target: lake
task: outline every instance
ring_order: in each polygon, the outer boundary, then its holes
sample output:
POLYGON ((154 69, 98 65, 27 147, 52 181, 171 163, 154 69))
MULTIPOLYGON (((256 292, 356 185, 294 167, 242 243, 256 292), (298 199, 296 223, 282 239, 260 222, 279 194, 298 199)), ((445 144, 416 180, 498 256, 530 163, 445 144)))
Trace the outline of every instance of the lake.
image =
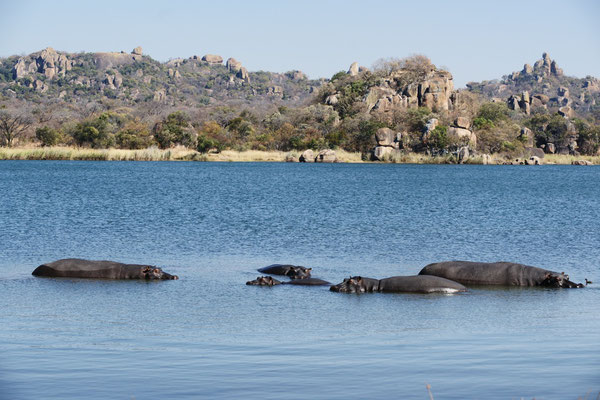
POLYGON ((81 399, 232 398, 265 399, 428 398, 427 383, 435 399, 494 398, 575 399, 600 393, 600 167, 552 166, 529 167, 515 166, 140 162, 1 161, 0 174, 0 399, 81 399), (353 295, 329 292, 328 287, 251 287, 244 284, 260 274, 255 269, 278 262, 313 267, 313 275, 336 284, 352 274, 377 278, 416 274, 428 263, 454 259, 482 261, 512 261, 568 273, 574 282, 595 281, 585 289, 475 288, 457 295, 377 294, 353 295), (179 281, 143 282, 35 278, 30 274, 39 264, 70 257, 153 264, 180 276, 179 281))

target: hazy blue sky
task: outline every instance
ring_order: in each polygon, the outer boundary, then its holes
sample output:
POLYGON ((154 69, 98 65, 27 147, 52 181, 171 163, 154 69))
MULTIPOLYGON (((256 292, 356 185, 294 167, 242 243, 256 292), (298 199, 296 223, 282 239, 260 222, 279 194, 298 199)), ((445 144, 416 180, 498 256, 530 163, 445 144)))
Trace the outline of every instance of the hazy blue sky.
POLYGON ((31 53, 49 46, 65 51, 129 51, 141 44, 145 53, 159 60, 211 53, 238 59, 251 71, 264 70, 281 72, 299 68, 313 78, 329 77, 339 70, 346 70, 353 60, 370 67, 377 59, 384 57, 405 57, 416 53, 428 55, 437 66, 446 66, 453 74, 458 88, 467 82, 498 78, 521 68, 525 62, 533 64, 545 50, 555 59, 568 75, 600 77, 600 0, 528 1, 384 1, 378 0, 356 1, 281 1, 239 0, 189 2, 176 0, 162 1, 64 1, 2 0, 0 11, 0 56, 31 53))

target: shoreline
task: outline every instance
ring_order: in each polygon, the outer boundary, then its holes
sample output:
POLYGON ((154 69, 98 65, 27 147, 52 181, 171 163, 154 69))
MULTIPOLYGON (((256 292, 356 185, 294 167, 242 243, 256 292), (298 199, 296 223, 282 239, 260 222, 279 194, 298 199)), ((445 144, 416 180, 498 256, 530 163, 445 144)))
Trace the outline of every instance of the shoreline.
MULTIPOLYGON (((57 146, 53 147, 26 147, 0 148, 0 160, 44 160, 67 161, 185 161, 208 162, 297 162, 302 151, 269 151, 251 150, 243 151, 225 150, 219 153, 209 153, 205 154, 185 148, 180 147, 163 150, 154 147, 140 150, 106 149, 95 149, 57 146)), ((453 156, 441 156, 435 157, 417 153, 407 153, 386 162, 361 160, 361 153, 355 153, 339 150, 335 150, 339 163, 392 164, 458 164, 453 156)), ((542 161, 544 165, 571 165, 573 161, 580 160, 590 161, 595 165, 600 165, 600 156, 581 156, 546 154, 542 161)), ((485 164, 482 156, 474 156, 467 160, 464 164, 485 164)), ((508 160, 500 155, 492 155, 492 165, 499 165, 508 160)))

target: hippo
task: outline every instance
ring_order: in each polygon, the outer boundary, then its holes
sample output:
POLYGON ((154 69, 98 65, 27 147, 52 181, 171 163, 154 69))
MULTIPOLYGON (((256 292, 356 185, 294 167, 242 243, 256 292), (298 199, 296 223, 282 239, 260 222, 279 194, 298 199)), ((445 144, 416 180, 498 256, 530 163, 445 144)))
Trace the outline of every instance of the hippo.
POLYGON ((169 274, 165 272, 160 268, 148 265, 127 264, 111 261, 95 261, 71 258, 73 259, 63 259, 49 263, 43 264, 36 268, 32 273, 33 276, 53 277, 88 278, 93 279, 134 279, 157 280, 177 280, 178 276, 169 274))
POLYGON ((416 276, 396 276, 379 280, 371 278, 366 278, 359 276, 347 278, 339 284, 330 286, 330 290, 335 292, 352 293, 380 292, 385 293, 454 293, 467 291, 465 287, 459 283, 447 279, 431 276, 416 276))
POLYGON ((272 286, 281 284, 296 285, 311 286, 330 285, 330 282, 325 281, 317 278, 308 278, 291 280, 286 282, 282 282, 275 279, 269 276, 262 276, 255 279, 256 280, 246 282, 246 285, 268 286, 272 286))
POLYGON ((581 288, 585 285, 571 282, 568 275, 531 266, 508 262, 497 262, 491 263, 460 261, 447 261, 427 265, 419 273, 420 276, 437 276, 456 281, 466 285, 493 285, 516 286, 538 286, 560 288, 581 288))
POLYGON ((310 278, 312 269, 300 266, 289 265, 285 264, 275 264, 262 268, 258 269, 258 271, 264 273, 274 275, 282 275, 287 276, 291 279, 301 279, 310 278))
POLYGON ((275 279, 269 276, 259 276, 254 280, 246 282, 246 285, 265 286, 272 286, 281 284, 282 282, 275 279))
POLYGON ((295 279, 285 282, 281 282, 284 284, 292 285, 313 286, 317 286, 330 285, 331 283, 327 281, 318 278, 314 278, 310 277, 312 278, 295 279))

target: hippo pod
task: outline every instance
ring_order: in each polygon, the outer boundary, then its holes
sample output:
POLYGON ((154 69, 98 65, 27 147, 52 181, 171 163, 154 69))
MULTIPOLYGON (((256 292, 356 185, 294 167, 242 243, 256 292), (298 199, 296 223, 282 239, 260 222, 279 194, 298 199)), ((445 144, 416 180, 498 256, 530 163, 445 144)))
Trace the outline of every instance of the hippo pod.
POLYGON ((584 287, 584 285, 571 282, 568 275, 535 267, 519 264, 507 262, 501 262, 487 263, 463 261, 447 261, 427 265, 419 273, 420 276, 435 276, 453 280, 466 285, 493 285, 516 286, 539 286, 561 288, 579 288, 584 287))
POLYGON ((331 286, 330 290, 335 292, 350 293, 362 293, 371 292, 394 293, 453 293, 467 291, 464 286, 451 280, 432 276, 397 276, 379 280, 371 278, 365 278, 358 276, 343 279, 345 280, 339 284, 331 286))
POLYGON ((285 282, 281 282, 269 276, 262 276, 258 277, 254 280, 246 282, 246 285, 271 286, 282 284, 292 285, 313 286, 330 285, 330 282, 325 281, 317 278, 311 278, 297 279, 285 282))
POLYGON ((258 271, 264 273, 274 275, 282 275, 287 276, 291 279, 301 279, 310 278, 312 269, 301 266, 297 266, 284 264, 275 264, 262 268, 258 269, 258 271))
POLYGON ((169 274, 154 266, 133 264, 126 264, 110 261, 93 261, 81 259, 64 259, 41 265, 32 272, 33 276, 52 277, 87 278, 94 279, 134 279, 157 280, 177 280, 178 276, 169 274))

